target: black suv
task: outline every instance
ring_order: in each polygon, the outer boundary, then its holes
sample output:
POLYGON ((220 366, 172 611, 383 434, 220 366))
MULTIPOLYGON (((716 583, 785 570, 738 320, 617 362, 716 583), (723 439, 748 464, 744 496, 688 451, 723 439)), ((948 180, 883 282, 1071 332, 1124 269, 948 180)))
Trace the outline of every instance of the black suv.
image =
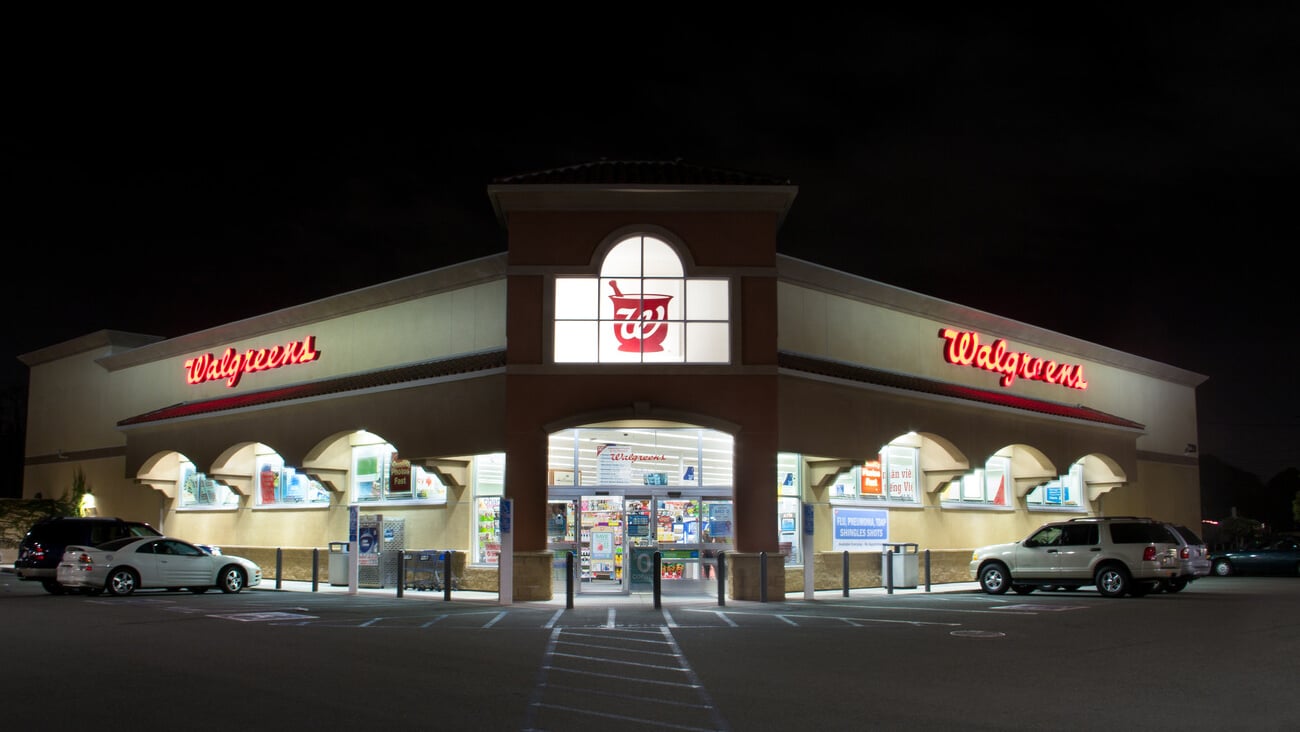
POLYGON ((55 517, 39 521, 28 532, 20 544, 14 566, 15 574, 22 580, 42 582, 44 589, 53 594, 62 594, 65 590, 56 580, 56 569, 67 546, 73 544, 95 546, 114 539, 131 536, 162 536, 160 532, 145 523, 109 517, 55 517))

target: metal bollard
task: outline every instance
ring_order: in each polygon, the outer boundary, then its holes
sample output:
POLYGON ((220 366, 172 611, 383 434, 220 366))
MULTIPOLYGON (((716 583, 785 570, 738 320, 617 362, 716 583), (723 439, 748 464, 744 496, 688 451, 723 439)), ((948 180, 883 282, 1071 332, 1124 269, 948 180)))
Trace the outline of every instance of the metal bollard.
POLYGON ((893 576, 893 561, 892 561, 894 553, 893 549, 891 549, 886 552, 885 558, 887 583, 887 594, 893 594, 894 587, 893 576))
POLYGON ((574 596, 575 592, 574 571, 574 552, 568 551, 566 554, 565 578, 566 582, 566 609, 574 609, 574 596))
POLYGON ((282 548, 276 548, 276 582, 275 586, 278 591, 282 586, 282 548))
POLYGON ((725 552, 719 551, 717 554, 717 594, 719 606, 725 606, 726 583, 725 582, 726 569, 725 558, 725 552))
POLYGON ((444 594, 444 601, 451 601, 452 575, 452 552, 446 549, 443 553, 443 558, 444 570, 443 574, 444 594))
POLYGON ((404 597, 405 580, 406 576, 405 567, 406 551, 400 551, 398 559, 397 584, 396 597, 400 598, 404 597))
POLYGON ((661 608, 661 587, 662 583, 661 564, 662 555, 660 551, 655 551, 653 555, 653 597, 654 607, 657 609, 661 608))
POLYGON ((319 548, 313 548, 312 563, 312 592, 318 592, 319 568, 319 548))
POLYGON ((842 591, 843 597, 849 597, 850 593, 850 557, 849 553, 846 549, 843 553, 842 570, 842 591))
POLYGON ((759 556, 760 560, 760 602, 767 603, 767 555, 766 551, 761 551, 759 556))
POLYGON ((931 553, 928 548, 925 552, 925 590, 927 593, 931 591, 931 553))

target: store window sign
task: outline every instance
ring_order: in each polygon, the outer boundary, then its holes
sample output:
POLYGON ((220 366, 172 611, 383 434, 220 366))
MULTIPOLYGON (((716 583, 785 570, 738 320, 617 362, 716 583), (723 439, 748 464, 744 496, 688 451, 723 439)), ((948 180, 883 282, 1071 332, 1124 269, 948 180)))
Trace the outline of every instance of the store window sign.
POLYGON ((314 336, 307 336, 303 340, 261 349, 249 349, 243 353, 238 353, 232 348, 227 348, 220 358, 210 353, 185 360, 186 382, 191 385, 224 379, 228 387, 236 387, 243 375, 287 366, 304 364, 317 360, 321 353, 316 349, 314 336))
POLYGON ((1087 389, 1088 383, 1084 376, 1082 364, 1063 364, 1027 353, 1010 350, 1004 338, 982 344, 979 333, 944 328, 939 331, 939 337, 945 340, 944 359, 951 364, 974 367, 1002 374, 1001 386, 1010 387, 1017 377, 1029 380, 1041 381, 1081 390, 1087 389))
POLYGON ((856 549, 875 548, 889 540, 889 526, 888 511, 876 509, 864 509, 834 508, 833 513, 833 550, 838 551, 856 549))
POLYGON ((879 460, 864 462, 861 472, 861 495, 882 495, 881 470, 881 463, 879 460))

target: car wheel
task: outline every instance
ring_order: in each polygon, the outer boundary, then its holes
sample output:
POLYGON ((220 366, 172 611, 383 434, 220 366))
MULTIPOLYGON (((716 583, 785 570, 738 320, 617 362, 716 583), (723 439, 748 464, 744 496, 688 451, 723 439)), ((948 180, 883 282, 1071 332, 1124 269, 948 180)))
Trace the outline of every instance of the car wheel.
POLYGON ((1226 559, 1217 559, 1213 565, 1213 571, 1216 576, 1231 576, 1235 571, 1231 562, 1226 559))
POLYGON ((993 595, 1000 595, 1006 593, 1010 587, 1010 576, 1005 566, 999 563, 992 563, 982 568, 979 573, 979 584, 986 593, 993 595))
POLYGON ((42 585, 46 592, 55 595, 60 595, 65 594, 66 590, 63 586, 56 581, 52 580, 42 580, 42 585))
POLYGON ((190 592, 194 594, 204 594, 210 588, 201 586, 199 587, 193 587, 189 588, 190 592))
POLYGON ((118 596, 124 596, 132 594, 135 590, 138 584, 139 580, 134 571, 128 568, 121 568, 113 571, 109 576, 106 582, 106 589, 111 595, 118 596))
POLYGON ((1188 583, 1187 579, 1178 578, 1169 580, 1162 585, 1165 592, 1172 593, 1179 592, 1187 587, 1188 583))
POLYGON ((1035 591, 1036 587, 1032 585, 1027 585, 1019 584, 1017 585, 1013 585, 1012 589, 1016 594, 1027 595, 1035 591))
POLYGON ((244 573, 240 568, 233 566, 229 566, 222 569, 218 578, 218 585, 222 592, 229 594, 239 593, 243 589, 245 582, 244 573))
POLYGON ((1110 564, 1102 567, 1097 570, 1094 583, 1101 595, 1108 597, 1121 597, 1129 592, 1131 582, 1130 577, 1126 569, 1118 565, 1110 564))

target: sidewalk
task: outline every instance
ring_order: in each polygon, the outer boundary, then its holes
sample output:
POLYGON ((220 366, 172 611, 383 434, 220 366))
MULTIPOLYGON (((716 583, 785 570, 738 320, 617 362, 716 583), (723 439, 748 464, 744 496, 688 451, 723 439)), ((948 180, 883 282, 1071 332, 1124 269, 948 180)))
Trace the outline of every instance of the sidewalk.
MULTIPOLYGON (((977 582, 933 584, 928 591, 923 583, 914 588, 894 588, 892 592, 883 587, 850 589, 846 598, 843 589, 814 591, 812 601, 828 601, 898 595, 955 593, 980 591, 977 582)), ((264 576, 260 585, 247 589, 251 592, 291 592, 295 593, 345 595, 350 593, 347 585, 332 585, 327 581, 312 582, 306 581, 278 580, 264 576)), ((653 605, 653 594, 649 591, 627 593, 578 593, 574 599, 575 606, 612 605, 653 605)), ((682 594, 669 591, 661 594, 661 605, 717 603, 716 594, 695 592, 682 594)), ((499 605, 498 593, 452 589, 451 602, 466 602, 499 605)), ((446 602, 445 591, 424 591, 403 589, 401 595, 403 599, 446 602)), ((358 588, 355 594, 360 597, 398 597, 397 587, 377 588, 358 588)), ((561 591, 546 601, 516 601, 522 604, 538 604, 564 607, 568 604, 566 595, 561 591)), ((768 602, 800 602, 806 599, 802 591, 786 593, 783 598, 773 598, 768 602)), ((14 573, 13 564, 0 564, 0 573, 14 573)), ((726 604, 744 604, 758 601, 727 599, 726 604)))
MULTIPOLYGON (((831 590, 818 590, 813 593, 813 601, 828 601, 897 595, 936 594, 980 591, 977 582, 933 584, 928 591, 923 583, 914 588, 894 588, 892 592, 883 587, 850 589, 846 599, 843 589, 831 590)), ((349 594, 347 585, 337 586, 323 581, 316 583, 314 590, 311 582, 283 580, 278 583, 275 579, 264 577, 261 584, 249 591, 273 591, 304 593, 349 594)), ((653 605, 653 594, 647 591, 627 593, 578 593, 574 599, 575 605, 653 605)), ((711 593, 690 593, 682 594, 668 592, 661 594, 661 604, 669 605, 717 603, 717 596, 711 593)), ((498 594, 494 592, 468 591, 453 589, 450 594, 452 602, 470 602, 499 604, 498 594)), ((446 602, 446 591, 423 591, 404 589, 400 597, 407 599, 446 602)), ((397 598, 397 587, 379 588, 357 588, 355 595, 397 598)), ((545 601, 516 601, 522 604, 542 604, 563 606, 567 605, 567 596, 562 592, 545 601)), ((800 602, 806 599, 803 591, 786 593, 784 597, 772 599, 768 602, 800 602)), ((727 603, 752 603, 757 601, 727 599, 727 603)))

